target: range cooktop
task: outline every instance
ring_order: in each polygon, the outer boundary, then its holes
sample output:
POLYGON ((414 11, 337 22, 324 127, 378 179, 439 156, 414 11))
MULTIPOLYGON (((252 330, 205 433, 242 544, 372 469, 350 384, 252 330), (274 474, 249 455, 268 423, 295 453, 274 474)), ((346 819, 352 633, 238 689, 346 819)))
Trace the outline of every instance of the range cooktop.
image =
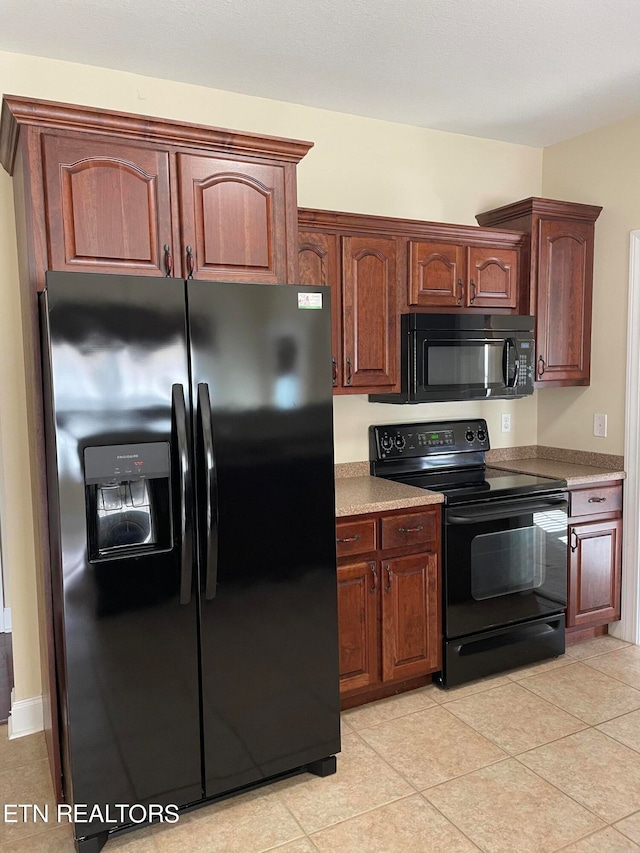
POLYGON ((511 497, 524 497, 557 491, 566 488, 566 481, 493 468, 485 465, 485 454, 489 447, 489 439, 486 421, 482 419, 431 422, 418 424, 395 424, 370 427, 370 466, 372 475, 443 493, 447 504, 465 503, 511 497))

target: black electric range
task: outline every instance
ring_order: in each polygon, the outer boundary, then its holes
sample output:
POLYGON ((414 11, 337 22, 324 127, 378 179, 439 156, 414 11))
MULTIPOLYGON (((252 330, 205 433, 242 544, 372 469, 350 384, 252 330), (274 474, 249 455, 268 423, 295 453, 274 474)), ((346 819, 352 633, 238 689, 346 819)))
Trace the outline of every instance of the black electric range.
POLYGON ((435 679, 444 687, 564 653, 564 613, 567 597, 567 508, 566 481, 507 471, 486 466, 485 455, 490 446, 486 421, 480 419, 375 426, 369 427, 371 474, 444 494, 442 541, 443 551, 443 643, 442 670, 435 679))

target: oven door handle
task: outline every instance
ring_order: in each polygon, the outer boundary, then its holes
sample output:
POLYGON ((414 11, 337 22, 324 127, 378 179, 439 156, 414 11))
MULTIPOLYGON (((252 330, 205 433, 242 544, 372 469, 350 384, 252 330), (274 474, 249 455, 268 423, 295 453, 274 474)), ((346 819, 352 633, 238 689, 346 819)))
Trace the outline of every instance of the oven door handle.
POLYGON ((499 505, 494 504, 488 509, 483 506, 457 510, 445 510, 445 524, 472 524, 512 517, 517 515, 563 508, 567 509, 568 503, 566 497, 561 496, 557 498, 551 498, 528 500, 520 500, 500 501, 499 505))

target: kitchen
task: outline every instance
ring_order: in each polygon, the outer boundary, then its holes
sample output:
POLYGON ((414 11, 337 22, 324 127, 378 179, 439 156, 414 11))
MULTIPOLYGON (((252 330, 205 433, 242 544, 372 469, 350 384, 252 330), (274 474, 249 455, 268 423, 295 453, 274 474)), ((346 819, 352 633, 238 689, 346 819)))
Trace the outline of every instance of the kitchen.
MULTIPOLYGON (((543 150, 430 131, 283 104, 267 112, 259 99, 158 81, 87 67, 82 75, 86 85, 101 93, 100 104, 111 108, 268 133, 313 140, 315 144, 298 168, 298 202, 302 206, 475 225, 475 214, 533 194, 604 206, 597 227, 592 375, 589 388, 545 389, 526 399, 507 403, 457 404, 429 404, 428 408, 412 409, 412 419, 486 417, 493 447, 542 445, 622 455, 624 444, 624 383, 628 234, 638 223, 634 206, 633 139, 639 128, 636 118, 543 150), (609 434, 604 439, 591 436, 593 412, 609 413, 609 434), (501 415, 512 414, 512 433, 501 433, 501 415), (391 165, 381 172, 379 162, 391 165)), ((16 613, 22 604, 28 619, 14 619, 16 700, 25 702, 39 695, 35 606, 31 509, 21 461, 28 455, 24 414, 25 387, 20 373, 20 314, 17 291, 5 287, 1 293, 3 362, 15 368, 2 378, 4 501, 3 534, 8 561, 21 568, 11 575, 11 604, 16 613)), ((96 103, 95 95, 84 94, 74 66, 51 60, 2 55, 2 90, 73 103, 96 103)), ((367 430, 372 423, 408 420, 401 410, 370 403, 361 395, 335 397, 336 462, 356 462, 368 459, 367 430)), ((2 258, 15 281, 17 277, 12 191, 9 176, 2 171, 2 258)))

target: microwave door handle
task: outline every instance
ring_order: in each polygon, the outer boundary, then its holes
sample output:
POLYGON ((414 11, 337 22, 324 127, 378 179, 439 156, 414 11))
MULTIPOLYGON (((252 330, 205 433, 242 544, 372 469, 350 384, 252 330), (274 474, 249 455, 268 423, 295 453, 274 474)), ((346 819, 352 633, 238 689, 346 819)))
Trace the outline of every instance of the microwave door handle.
POLYGON ((519 350, 517 345, 517 341, 513 338, 506 338, 503 356, 503 370, 505 387, 510 388, 515 388, 518 383, 520 363, 519 350), (508 374, 509 368, 509 358, 511 347, 513 347, 515 355, 514 362, 514 369, 513 374, 510 378, 508 374))

